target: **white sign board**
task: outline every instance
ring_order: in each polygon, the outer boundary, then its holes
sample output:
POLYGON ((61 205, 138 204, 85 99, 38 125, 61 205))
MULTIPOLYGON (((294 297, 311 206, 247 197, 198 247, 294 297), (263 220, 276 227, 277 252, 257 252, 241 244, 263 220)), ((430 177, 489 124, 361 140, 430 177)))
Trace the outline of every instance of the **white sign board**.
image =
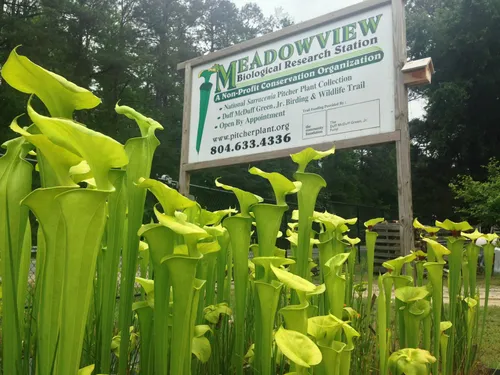
POLYGON ((390 3, 379 7, 361 12, 314 27, 296 34, 201 65, 192 67, 187 164, 218 160, 331 142, 391 132, 395 130, 394 98, 395 80, 393 41, 393 21, 390 3))

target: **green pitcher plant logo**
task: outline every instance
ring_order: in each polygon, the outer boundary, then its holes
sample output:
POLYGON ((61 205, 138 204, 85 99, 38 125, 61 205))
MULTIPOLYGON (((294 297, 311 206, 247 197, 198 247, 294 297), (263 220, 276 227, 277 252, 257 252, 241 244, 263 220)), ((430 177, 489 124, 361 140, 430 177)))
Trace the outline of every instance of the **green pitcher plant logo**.
POLYGON ((200 86, 200 94, 199 117, 197 134, 196 149, 198 154, 200 149, 207 114, 209 105, 210 97, 213 85, 210 81, 211 76, 218 71, 217 70, 218 64, 214 64, 211 68, 204 70, 200 72, 198 78, 203 78, 204 82, 200 86))

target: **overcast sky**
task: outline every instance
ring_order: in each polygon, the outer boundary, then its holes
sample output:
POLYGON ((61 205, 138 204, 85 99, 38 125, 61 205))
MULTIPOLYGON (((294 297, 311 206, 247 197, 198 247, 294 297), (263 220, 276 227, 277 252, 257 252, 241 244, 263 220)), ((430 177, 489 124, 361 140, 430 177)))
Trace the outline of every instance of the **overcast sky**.
MULTIPOLYGON (((283 8, 284 12, 288 13, 295 23, 298 23, 351 5, 359 2, 363 0, 251 0, 232 0, 239 8, 250 1, 258 4, 266 15, 274 14, 276 8, 283 8)), ((421 117, 424 113, 423 107, 424 103, 421 101, 414 101, 410 103, 409 111, 410 118, 421 117)))

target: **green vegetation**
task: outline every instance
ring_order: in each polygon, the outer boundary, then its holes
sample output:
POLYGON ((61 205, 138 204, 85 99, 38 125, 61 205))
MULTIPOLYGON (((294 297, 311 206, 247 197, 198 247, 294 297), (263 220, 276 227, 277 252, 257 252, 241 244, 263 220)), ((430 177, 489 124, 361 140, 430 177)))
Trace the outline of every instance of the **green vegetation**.
MULTIPOLYGON (((79 122, 91 124, 93 129, 111 136, 123 144, 130 138, 136 136, 136 129, 126 117, 117 115, 114 107, 119 100, 150 116, 166 127, 166 131, 157 133, 160 141, 151 173, 152 177, 167 175, 176 180, 179 174, 183 87, 183 73, 175 68, 179 62, 247 40, 290 24, 290 20, 284 12, 268 16, 255 3, 239 8, 229 0, 114 0, 84 1, 0 0, 0 61, 4 63, 13 48, 22 44, 21 52, 48 69, 64 76, 82 87, 90 87, 103 103, 92 111, 79 111, 74 115, 79 122)), ((500 8, 498 0, 413 0, 406 2, 409 56, 414 59, 432 56, 437 71, 431 85, 420 88, 411 95, 427 100, 427 111, 423 118, 411 122, 412 150, 413 199, 416 216, 430 223, 433 216, 461 220, 466 218, 453 210, 454 200, 448 185, 459 175, 470 175, 474 181, 487 181, 487 171, 482 168, 493 157, 499 158, 496 140, 500 138, 496 95, 500 90, 500 79, 494 72, 500 56, 500 8)), ((360 216, 364 219, 381 216, 395 220, 397 209, 397 187, 394 145, 388 144, 357 150, 339 150, 335 156, 310 167, 323 176, 327 184, 318 197, 317 206, 348 217, 357 216, 355 207, 332 206, 332 201, 357 205, 376 206, 378 210, 360 207, 360 216)), ((229 181, 238 181, 249 190, 265 198, 269 196, 265 183, 249 176, 245 165, 193 173, 191 183, 211 187, 214 179, 222 175, 229 181)), ((12 138, 7 126, 15 116, 25 111, 22 96, 2 80, 0 87, 0 144, 12 138)), ((294 171, 293 163, 287 159, 258 163, 260 169, 277 171, 289 177, 294 171)), ((203 206, 215 210, 213 191, 192 188, 192 192, 203 206)), ((223 208, 233 204, 230 194, 217 194, 217 203, 223 208)), ((19 119, 20 125, 31 125, 25 116, 19 119)), ((148 213, 152 215, 152 200, 148 199, 148 213)), ((35 186, 39 183, 35 174, 35 186)))
POLYGON ((9 127, 18 137, 6 142, 7 153, 0 159, 0 193, 4 226, 0 232, 1 319, 2 373, 6 375, 177 374, 208 374, 313 375, 367 374, 374 369, 380 374, 469 374, 474 367, 486 326, 495 234, 481 234, 466 222, 436 221, 436 227, 425 226, 415 220, 414 226, 420 230, 428 252, 418 251, 383 263, 387 272, 377 278, 378 292, 374 293, 373 265, 377 228, 384 218, 366 220, 367 286, 354 274, 357 238, 347 236, 357 219, 346 219, 328 212, 315 212, 317 198, 327 181, 308 169, 311 162, 331 157, 335 149, 319 152, 309 148, 290 156, 298 167, 292 180, 279 173, 250 168, 249 174, 266 181, 275 195, 271 204, 255 194, 215 181, 216 186, 235 194, 239 209, 207 210, 163 183, 150 178, 153 155, 159 144, 155 133, 164 129, 159 123, 126 106, 116 105, 115 112, 135 121, 141 134, 123 144, 74 120, 73 111, 97 107, 100 100, 89 91, 37 65, 14 49, 0 72, 4 81, 28 96, 26 110, 32 125, 22 128, 15 118, 9 127), (31 239, 30 210, 38 222, 35 290, 25 308, 31 239), (479 313, 481 297, 477 286, 478 238, 484 239, 485 287, 483 311, 479 313), (289 195, 297 195, 298 210, 294 210, 284 232, 291 248, 277 248, 289 195), (144 206, 148 190, 156 199, 153 219, 145 224, 144 206), (31 164, 25 160, 28 153, 36 157, 40 186, 33 189, 31 164), (450 297, 447 308, 443 309, 444 267, 448 267, 447 283, 450 297), (449 232, 446 248, 436 240, 441 228, 449 232), (121 273, 117 320, 115 310, 118 269, 121 273), (312 262, 313 246, 319 246, 319 265, 312 262), (313 284, 311 269, 319 266, 320 280, 313 284), (143 293, 134 299, 134 282, 140 283, 143 293))

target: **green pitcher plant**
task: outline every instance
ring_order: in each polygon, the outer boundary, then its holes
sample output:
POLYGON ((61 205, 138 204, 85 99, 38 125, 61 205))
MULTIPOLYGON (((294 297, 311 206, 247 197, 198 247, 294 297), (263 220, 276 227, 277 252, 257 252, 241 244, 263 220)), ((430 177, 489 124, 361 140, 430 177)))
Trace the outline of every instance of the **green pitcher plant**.
MULTIPOLYGON (((290 156, 298 170, 291 176, 250 167, 251 178, 266 178, 275 198, 267 199, 228 184, 225 177, 215 179, 215 187, 235 194, 234 207, 212 211, 150 176, 154 154, 160 143, 155 133, 164 126, 124 104, 116 104, 115 111, 137 125, 137 136, 122 144, 74 119, 75 111, 92 109, 101 103, 93 93, 32 62, 15 48, 1 69, 2 81, 25 94, 26 111, 11 121, 12 139, 2 144, 6 152, 0 159, 0 210, 3 226, 0 235, 0 363, 4 375, 180 375, 225 374, 248 375, 342 375, 370 373, 431 375, 471 374, 485 327, 497 233, 482 234, 465 222, 437 221, 433 227, 413 220, 422 240, 413 252, 386 259, 377 248, 378 228, 384 229, 383 217, 365 221, 364 243, 348 233, 360 218, 345 218, 317 206, 317 198, 327 182, 319 174, 308 172, 314 163, 334 154, 334 147, 322 152, 309 147, 290 156), (483 297, 477 283, 479 253, 484 252, 486 289, 483 297), (357 250, 366 248, 366 265, 358 265, 357 250), (27 282, 31 263, 36 265, 34 284, 27 282), (374 275, 376 260, 383 265, 378 278, 374 275), (156 202, 150 207, 146 196, 151 193, 156 202), (31 246, 36 245, 36 259, 31 258, 31 246), (449 295, 448 309, 444 305, 446 287, 449 295), (299 209, 289 210, 294 203, 295 193, 299 209), (482 313, 479 307, 482 296, 485 302, 482 313)), ((214 67, 202 73, 197 150, 201 144, 214 67)))

